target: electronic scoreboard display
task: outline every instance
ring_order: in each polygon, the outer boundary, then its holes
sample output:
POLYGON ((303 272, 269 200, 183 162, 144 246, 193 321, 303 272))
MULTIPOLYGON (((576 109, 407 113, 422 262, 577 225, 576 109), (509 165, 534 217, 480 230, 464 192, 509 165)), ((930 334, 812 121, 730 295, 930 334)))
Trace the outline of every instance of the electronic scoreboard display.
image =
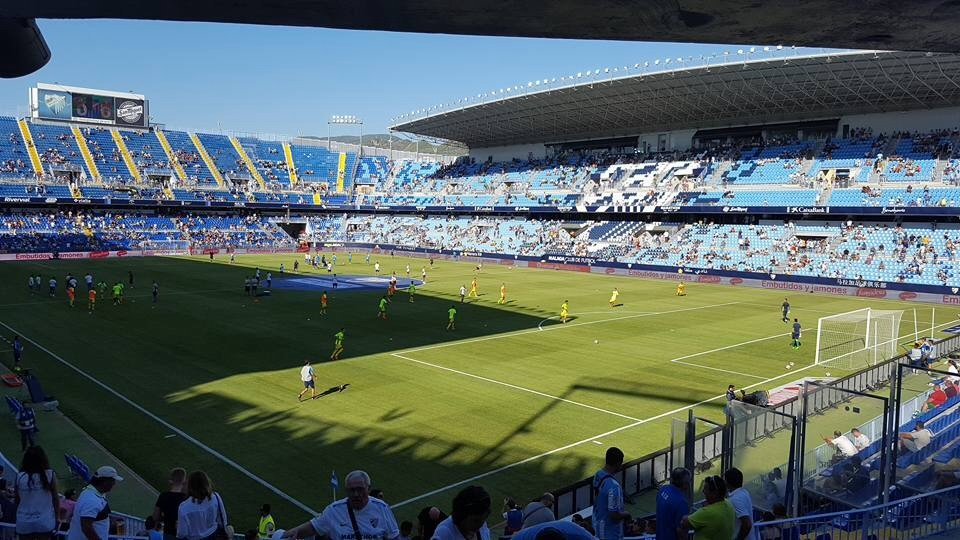
POLYGON ((32 115, 37 118, 102 124, 126 127, 148 127, 148 101, 141 95, 126 93, 94 90, 39 83, 36 88, 32 88, 30 94, 32 115))

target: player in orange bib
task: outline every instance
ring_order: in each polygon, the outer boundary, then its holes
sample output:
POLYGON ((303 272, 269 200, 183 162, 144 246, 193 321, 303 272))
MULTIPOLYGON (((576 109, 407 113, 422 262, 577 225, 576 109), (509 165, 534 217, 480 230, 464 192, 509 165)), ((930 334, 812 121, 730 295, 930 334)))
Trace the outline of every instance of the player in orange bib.
POLYGON ((92 313, 95 309, 96 299, 97 293, 95 288, 93 288, 88 291, 88 311, 92 313))
POLYGON ((326 315, 326 313, 328 305, 328 296, 325 290, 322 294, 321 299, 321 307, 320 314, 322 315, 326 315))
POLYGON ((75 303, 75 299, 76 295, 75 288, 71 287, 68 287, 67 291, 69 302, 70 307, 74 307, 75 303))

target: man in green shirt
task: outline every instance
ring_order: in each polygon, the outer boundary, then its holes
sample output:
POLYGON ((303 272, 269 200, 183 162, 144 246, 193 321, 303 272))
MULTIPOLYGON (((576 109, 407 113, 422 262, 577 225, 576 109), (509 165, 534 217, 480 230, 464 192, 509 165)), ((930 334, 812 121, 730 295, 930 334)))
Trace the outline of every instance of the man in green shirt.
POLYGON ((345 335, 343 327, 340 331, 335 334, 335 347, 333 352, 331 356, 331 360, 339 360, 344 349, 343 344, 345 335))
POLYGON ((413 298, 416 292, 416 286, 411 280, 411 282, 408 288, 409 300, 410 303, 414 302, 413 298))
POLYGON ((384 295, 379 302, 379 309, 377 317, 379 319, 387 320, 387 304, 391 301, 384 295))
POLYGON ((690 529, 694 530, 694 540, 724 540, 733 539, 736 531, 736 513, 730 501, 726 499, 727 488, 723 479, 718 476, 710 476, 704 479, 702 491, 705 499, 705 505, 694 513, 683 518, 678 531, 678 538, 686 538, 690 529))
POLYGON ((448 324, 446 328, 448 330, 455 330, 455 319, 457 311, 454 305, 450 305, 452 306, 448 310, 448 314, 449 320, 448 324))
POLYGON ((112 287, 113 301, 113 305, 118 305, 121 303, 122 295, 122 285, 118 282, 112 287))

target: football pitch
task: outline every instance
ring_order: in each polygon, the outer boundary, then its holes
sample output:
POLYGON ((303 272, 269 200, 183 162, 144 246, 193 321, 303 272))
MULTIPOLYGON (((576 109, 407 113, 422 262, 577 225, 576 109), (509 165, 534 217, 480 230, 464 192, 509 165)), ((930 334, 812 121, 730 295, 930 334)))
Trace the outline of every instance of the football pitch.
MULTIPOLYGON (((171 466, 206 469, 241 527, 253 524, 260 503, 271 502, 282 528, 323 508, 332 498, 330 476, 366 469, 401 519, 409 519, 429 503, 447 508, 458 487, 476 483, 488 487, 496 501, 507 495, 523 500, 593 475, 609 446, 621 446, 629 461, 669 445, 671 420, 693 407, 698 416, 721 420, 726 386, 769 389, 806 377, 824 376, 828 369, 813 365, 817 318, 867 307, 904 310, 901 335, 914 332, 914 309, 920 327, 930 329, 931 306, 888 301, 801 294, 788 295, 806 334, 803 348, 791 349, 788 325, 779 320, 783 292, 689 283, 685 297, 676 297, 674 283, 612 276, 487 265, 476 275, 473 264, 397 257, 354 255, 352 264, 342 252, 336 269, 341 285, 336 291, 316 279, 329 274, 312 270, 291 276, 293 262, 302 256, 240 256, 233 265, 225 258, 154 258, 117 260, 23 262, 0 265, 4 293, 0 305, 0 334, 25 338, 24 366, 33 369, 70 418, 155 487, 162 488, 171 466), (388 321, 376 319, 377 304, 386 289, 350 285, 371 283, 377 259, 387 276, 394 270, 403 280, 407 263, 414 279, 426 265, 427 281, 412 299, 402 289, 388 307, 388 321), (131 270, 137 286, 127 289, 125 304, 116 307, 103 294, 94 313, 88 313, 82 276, 90 271, 97 281, 126 281, 131 270), (313 400, 298 401, 300 368, 305 360, 314 361, 318 392, 349 384, 348 388, 313 400), (243 294, 243 280, 257 268, 273 274, 272 294, 254 299, 243 294), (27 290, 27 275, 56 276, 60 288, 54 298, 27 290), (67 272, 80 279, 77 307, 69 308, 63 286, 67 272), (329 363, 334 335, 342 327, 346 333, 344 360, 329 363), (458 290, 477 275, 480 297, 461 304, 458 290), (458 310, 456 331, 446 331, 447 311, 454 304, 458 310), (562 325, 557 316, 562 301, 569 300, 571 320, 562 325), (331 295, 328 314, 320 315, 321 290, 331 295), (151 303, 151 281, 160 283, 159 303, 151 303), (607 304, 613 287, 620 288, 619 306, 607 304), (497 304, 501 283, 507 287, 507 304, 497 304)), ((937 324, 956 315, 938 307, 937 324)))

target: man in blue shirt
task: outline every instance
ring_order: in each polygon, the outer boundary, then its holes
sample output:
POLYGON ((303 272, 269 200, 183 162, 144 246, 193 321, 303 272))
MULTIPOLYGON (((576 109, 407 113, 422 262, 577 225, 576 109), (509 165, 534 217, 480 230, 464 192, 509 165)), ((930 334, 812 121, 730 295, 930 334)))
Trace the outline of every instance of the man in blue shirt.
POLYGON ((593 524, 596 535, 600 540, 621 540, 624 536, 624 522, 630 520, 630 514, 624 510, 624 499, 622 489, 615 476, 622 468, 624 457, 623 453, 619 448, 611 447, 606 452, 604 468, 597 472, 592 483, 594 496, 593 517, 593 524))
POLYGON ((670 484, 659 490, 656 502, 656 536, 657 540, 677 540, 677 530, 683 517, 689 513, 689 504, 687 498, 690 488, 691 473, 685 468, 675 468, 671 473, 670 484))

